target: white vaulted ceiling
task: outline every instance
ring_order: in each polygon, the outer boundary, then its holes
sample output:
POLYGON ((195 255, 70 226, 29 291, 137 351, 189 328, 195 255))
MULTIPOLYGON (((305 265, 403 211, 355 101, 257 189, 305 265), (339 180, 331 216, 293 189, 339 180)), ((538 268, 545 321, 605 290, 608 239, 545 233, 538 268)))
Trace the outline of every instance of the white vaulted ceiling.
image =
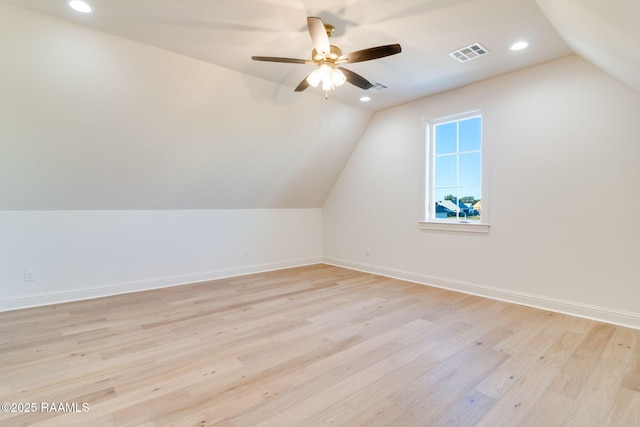
POLYGON ((640 92, 640 49, 638 49, 638 40, 640 40, 640 2, 635 0, 619 0, 611 2, 600 0, 536 0, 544 13, 573 50, 576 53, 635 90, 640 92))
POLYGON ((320 208, 375 111, 571 54, 577 53, 638 91, 638 52, 634 45, 640 27, 637 1, 619 0, 613 4, 597 0, 363 0, 238 0, 231 2, 196 0, 90 0, 95 12, 89 15, 75 13, 61 0, 0 0, 0 149, 0 209, 125 209, 320 208), (371 95, 372 101, 364 105, 358 99, 365 92, 348 84, 335 90, 327 102, 318 88, 295 94, 292 89, 312 70, 312 66, 251 61, 251 55, 309 58, 312 46, 306 25, 306 16, 318 16, 337 28, 331 41, 347 52, 384 44, 401 43, 403 51, 398 55, 348 66, 371 81, 384 83, 389 89, 371 95), (478 41, 491 53, 463 64, 452 59, 447 53, 478 41), (519 52, 509 51, 512 42, 527 40, 530 48, 519 52))
MULTIPOLYGON (((354 64, 350 67, 372 82, 381 82, 389 86, 389 90, 374 95, 372 101, 364 107, 358 102, 363 90, 348 85, 331 94, 332 98, 364 108, 377 110, 570 54, 570 50, 537 6, 535 0, 343 0, 312 1, 308 0, 244 0, 222 1, 184 0, 89 0, 95 11, 90 15, 77 14, 67 7, 64 0, 3 0, 10 3, 113 34, 195 58, 293 88, 311 71, 313 66, 254 62, 251 55, 310 59, 312 45, 306 25, 306 16, 317 16, 336 28, 331 42, 341 48, 344 53, 380 45, 400 43, 403 49, 402 54, 369 62, 354 64), (483 44, 492 54, 480 59, 462 64, 448 56, 449 52, 476 42, 483 44), (522 39, 529 40, 530 47, 525 54, 512 52, 508 49, 514 42, 522 39)), ((322 97, 320 89, 310 90, 322 97)))
POLYGON ((0 209, 32 210, 133 209, 308 208, 320 208, 372 115, 370 111, 312 96, 299 96, 284 86, 169 52, 0 3, 0 49, 3 65, 0 69, 0 209))

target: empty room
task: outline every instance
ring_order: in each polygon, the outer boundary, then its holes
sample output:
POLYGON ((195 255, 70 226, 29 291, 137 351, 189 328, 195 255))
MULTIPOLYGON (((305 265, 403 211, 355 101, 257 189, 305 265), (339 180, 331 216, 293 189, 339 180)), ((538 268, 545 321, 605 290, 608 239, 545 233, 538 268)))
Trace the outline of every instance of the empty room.
POLYGON ((640 426, 640 210, 640 3, 634 0, 325 0, 235 0, 0 0, 0 426, 489 426, 640 426))

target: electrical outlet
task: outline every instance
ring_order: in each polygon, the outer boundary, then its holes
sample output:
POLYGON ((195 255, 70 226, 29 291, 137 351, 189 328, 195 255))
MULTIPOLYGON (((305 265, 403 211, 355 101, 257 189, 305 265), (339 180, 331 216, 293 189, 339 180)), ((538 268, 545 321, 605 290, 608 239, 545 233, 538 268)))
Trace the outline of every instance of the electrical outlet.
POLYGON ((246 258, 250 257, 250 248, 245 248, 244 250, 244 254, 246 258))
POLYGON ((34 269, 25 269, 24 272, 24 281, 35 281, 36 279, 36 270, 34 269))
POLYGON ((371 248, 369 247, 365 247, 365 254, 366 256, 370 256, 371 254, 371 248))

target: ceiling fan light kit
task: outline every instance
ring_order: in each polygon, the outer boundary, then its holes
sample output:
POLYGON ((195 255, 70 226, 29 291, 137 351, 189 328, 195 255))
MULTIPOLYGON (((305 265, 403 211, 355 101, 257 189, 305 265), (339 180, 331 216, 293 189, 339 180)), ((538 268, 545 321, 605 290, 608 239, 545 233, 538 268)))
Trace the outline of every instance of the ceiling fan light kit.
POLYGON ((330 91, 337 87, 338 87, 345 83, 346 77, 340 70, 327 64, 323 64, 318 68, 316 69, 305 79, 311 86, 316 87, 322 82, 322 89, 326 92, 330 91))
POLYGON ((300 64, 313 64, 317 66, 305 79, 301 81, 295 89, 296 92, 305 91, 309 86, 318 87, 320 83, 327 99, 329 92, 347 82, 365 90, 371 89, 374 85, 366 79, 358 74, 341 66, 342 64, 360 62, 376 59, 396 54, 401 52, 401 46, 397 44, 374 47, 343 55, 341 49, 329 43, 329 38, 335 29, 332 25, 324 24, 320 18, 308 16, 307 21, 309 31, 314 47, 311 54, 311 60, 275 57, 253 56, 252 59, 258 61, 300 64))

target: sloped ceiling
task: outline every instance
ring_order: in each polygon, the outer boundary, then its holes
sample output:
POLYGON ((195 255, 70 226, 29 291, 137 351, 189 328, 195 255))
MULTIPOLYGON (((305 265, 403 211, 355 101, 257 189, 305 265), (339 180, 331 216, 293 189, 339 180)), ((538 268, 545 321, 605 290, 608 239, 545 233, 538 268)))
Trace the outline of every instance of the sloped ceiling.
POLYGON ((205 209, 228 208, 314 208, 321 207, 374 111, 571 54, 572 50, 639 91, 638 54, 638 3, 634 0, 620 0, 613 4, 595 0, 325 0, 237 0, 229 3, 198 0, 126 0, 92 1, 96 13, 88 16, 71 13, 63 0, 0 0, 0 180, 0 209, 205 209), (372 46, 399 42, 404 48, 400 55, 352 65, 352 69, 370 79, 388 84, 391 89, 373 94, 369 105, 358 102, 362 90, 346 85, 331 93, 328 102, 317 89, 298 94, 292 90, 310 70, 308 66, 252 62, 251 54, 306 58, 312 49, 304 18, 316 15, 337 28, 332 41, 347 52, 372 46), (448 52, 475 42, 483 43, 491 54, 462 64, 449 57, 448 52), (531 46, 523 52, 511 52, 508 46, 524 38, 531 46))
POLYGON ((640 92, 640 50, 637 45, 640 38, 640 1, 634 0, 618 0, 614 1, 590 0, 536 0, 543 12, 573 50, 576 53, 635 90, 640 92))
MULTIPOLYGON (((348 67, 373 82, 381 82, 390 87, 386 91, 370 93, 372 101, 363 105, 359 100, 364 91, 348 84, 331 93, 332 99, 375 111, 567 55, 572 53, 533 0, 246 0, 220 1, 188 0, 86 0, 94 7, 94 13, 87 15, 76 13, 67 7, 64 0, 2 0, 13 4, 85 26, 178 53, 286 86, 291 92, 311 71, 314 66, 256 62, 251 60, 252 55, 289 57, 307 59, 311 56, 312 45, 306 23, 307 16, 317 16, 336 28, 331 41, 346 53, 374 46, 398 43, 404 48, 401 54, 377 60, 353 64, 348 67), (477 42, 481 43, 490 51, 489 55, 464 63, 452 59, 448 53, 477 42), (509 48, 513 43, 523 39, 530 42, 530 47, 524 52, 512 52, 509 48)), ((323 97, 321 89, 309 88, 302 96, 323 97)))
POLYGON ((329 100, 298 96, 283 86, 221 67, 67 23, 0 2, 0 139, 0 209, 112 209, 320 208, 371 117, 371 112, 329 100))

